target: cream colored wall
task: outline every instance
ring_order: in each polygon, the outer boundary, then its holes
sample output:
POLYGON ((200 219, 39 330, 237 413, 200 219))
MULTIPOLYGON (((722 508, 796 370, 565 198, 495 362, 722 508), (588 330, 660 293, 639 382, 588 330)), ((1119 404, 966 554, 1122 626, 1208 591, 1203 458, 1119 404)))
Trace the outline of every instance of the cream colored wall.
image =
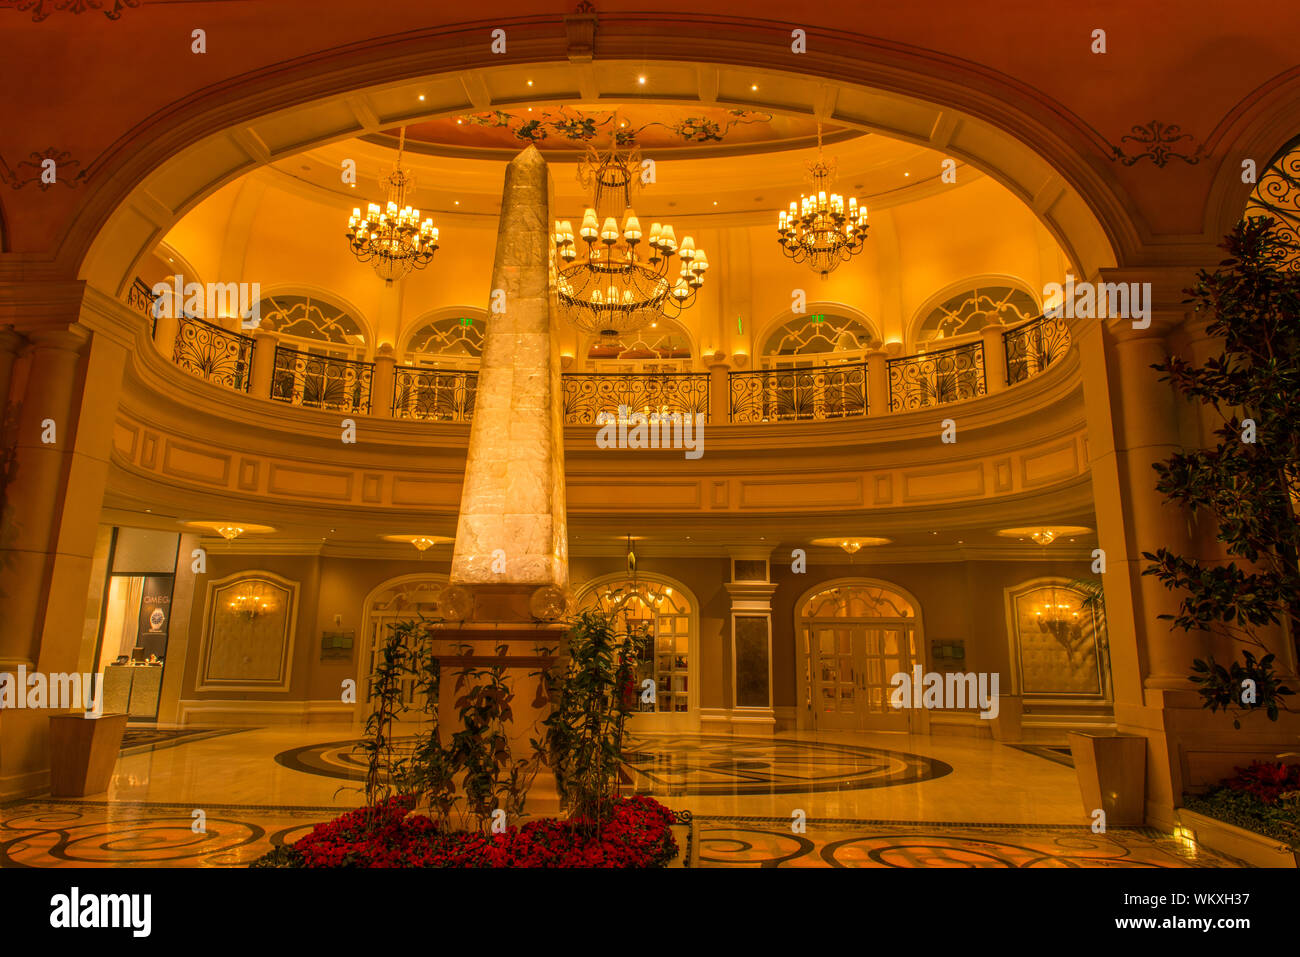
MULTIPOLYGON (((700 354, 720 350, 749 366, 766 330, 789 316, 794 288, 803 289, 810 304, 844 304, 864 312, 884 339, 911 342, 910 327, 918 310, 951 285, 979 277, 1010 275, 1036 291, 1065 274, 1065 255, 1030 210, 993 179, 968 171, 968 180, 916 200, 871 211, 871 232, 862 253, 823 280, 805 266, 786 261, 775 241, 775 225, 764 215, 690 216, 673 221, 679 236, 692 235, 709 254, 711 268, 696 304, 682 316, 700 354)), ((264 292, 299 289, 331 297, 354 310, 366 329, 370 354, 379 342, 401 343, 419 317, 437 308, 486 307, 496 238, 496 217, 441 212, 430 214, 441 231, 439 250, 430 266, 387 289, 369 266, 357 263, 343 239, 349 207, 277 170, 260 170, 222 189, 181 220, 165 239, 210 281, 259 281, 264 292)), ((576 354, 578 335, 566 323, 561 334, 561 353, 576 354)), ((359 189, 353 206, 377 199, 359 189)))

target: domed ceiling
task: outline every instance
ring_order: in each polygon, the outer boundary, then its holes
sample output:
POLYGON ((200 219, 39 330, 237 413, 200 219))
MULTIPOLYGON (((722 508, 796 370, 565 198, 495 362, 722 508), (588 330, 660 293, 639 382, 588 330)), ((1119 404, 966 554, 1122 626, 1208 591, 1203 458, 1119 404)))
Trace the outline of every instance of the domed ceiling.
MULTIPOLYGON (((634 103, 615 106, 553 105, 496 110, 439 118, 413 124, 406 128, 407 148, 413 152, 509 159, 524 145, 535 144, 544 154, 582 154, 589 146, 606 147, 613 141, 621 147, 679 155, 724 155, 731 151, 756 152, 805 148, 816 143, 817 127, 815 119, 739 108, 634 103)), ((834 124, 823 124, 823 139, 829 144, 861 134, 834 124)), ((397 146, 398 128, 363 138, 378 145, 397 146)))

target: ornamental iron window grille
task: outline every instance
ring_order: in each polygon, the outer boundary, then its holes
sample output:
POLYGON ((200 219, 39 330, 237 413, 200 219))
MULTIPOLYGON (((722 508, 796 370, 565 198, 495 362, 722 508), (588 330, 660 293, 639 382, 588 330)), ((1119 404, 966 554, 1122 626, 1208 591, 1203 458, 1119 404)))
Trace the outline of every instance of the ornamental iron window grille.
POLYGON ((1040 314, 1041 310, 1032 295, 1024 289, 1006 285, 981 285, 955 294, 933 308, 917 327, 915 341, 919 347, 934 341, 940 341, 975 334, 991 322, 997 321, 1006 326, 1018 325, 1040 314))
POLYGON ((1265 168, 1247 202, 1244 214, 1245 218, 1268 217, 1274 220, 1274 230, 1297 244, 1297 251, 1287 263, 1286 269, 1300 272, 1300 137, 1297 137, 1265 168))

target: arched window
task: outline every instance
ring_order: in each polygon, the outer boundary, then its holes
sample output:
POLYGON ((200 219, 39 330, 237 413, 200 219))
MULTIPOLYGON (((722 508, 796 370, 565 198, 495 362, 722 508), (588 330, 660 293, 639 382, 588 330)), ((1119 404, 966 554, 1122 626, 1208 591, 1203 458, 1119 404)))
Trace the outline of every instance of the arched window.
POLYGON ((643 693, 638 699, 638 708, 648 720, 637 717, 634 730, 676 729, 695 727, 697 692, 695 687, 697 619, 693 601, 680 585, 660 576, 630 578, 616 575, 591 582, 580 595, 577 606, 581 609, 598 608, 607 612, 624 612, 630 621, 642 621, 648 624, 652 643, 643 649, 637 677, 638 688, 648 679, 654 680, 654 702, 647 701, 643 693))
POLYGON ((1041 310, 1035 298, 1027 289, 1007 284, 982 284, 958 291, 928 309, 915 327, 914 344, 919 351, 946 346, 949 340, 974 335, 991 322, 997 321, 1006 326, 1013 326, 1040 315, 1041 310))
POLYGON ((611 372, 644 373, 690 371, 692 363, 692 350, 690 337, 683 326, 673 320, 662 318, 636 331, 617 336, 601 336, 593 340, 587 352, 588 367, 594 372, 611 372))
POLYGON ((922 664, 917 610, 913 601, 889 583, 856 580, 831 583, 805 598, 796 611, 804 664, 801 676, 801 696, 813 729, 912 731, 910 709, 894 709, 890 701, 893 675, 910 674, 914 664, 922 664))
POLYGON ((408 337, 403 352, 405 365, 468 370, 477 368, 481 358, 485 331, 486 315, 480 309, 465 309, 454 315, 444 315, 419 324, 408 337))
MULTIPOLYGON (((1282 149, 1261 174, 1247 202, 1244 214, 1246 218, 1266 216, 1275 220, 1274 230, 1286 236, 1300 247, 1300 135, 1282 149)), ((1289 270, 1300 271, 1300 251, 1288 263, 1289 270)))
POLYGON ((798 315, 774 329, 766 336, 762 349, 763 368, 783 368, 804 367, 864 361, 866 353, 877 342, 874 334, 861 319, 828 312, 812 312, 804 315, 798 315))
POLYGON ((284 346, 298 351, 344 359, 361 359, 365 357, 366 347, 365 335, 358 321, 340 306, 307 294, 276 294, 264 298, 259 305, 261 320, 267 327, 277 331, 284 346))

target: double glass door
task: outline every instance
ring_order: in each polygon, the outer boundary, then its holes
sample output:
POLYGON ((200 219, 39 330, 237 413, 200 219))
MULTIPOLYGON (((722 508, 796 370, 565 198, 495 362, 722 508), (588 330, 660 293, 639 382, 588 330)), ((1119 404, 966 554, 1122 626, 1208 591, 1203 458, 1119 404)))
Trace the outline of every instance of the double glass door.
POLYGON ((807 623, 810 632, 812 709, 816 728, 829 730, 909 731, 910 709, 894 709, 890 703, 894 674, 909 673, 918 659, 914 627, 910 624, 807 623))

